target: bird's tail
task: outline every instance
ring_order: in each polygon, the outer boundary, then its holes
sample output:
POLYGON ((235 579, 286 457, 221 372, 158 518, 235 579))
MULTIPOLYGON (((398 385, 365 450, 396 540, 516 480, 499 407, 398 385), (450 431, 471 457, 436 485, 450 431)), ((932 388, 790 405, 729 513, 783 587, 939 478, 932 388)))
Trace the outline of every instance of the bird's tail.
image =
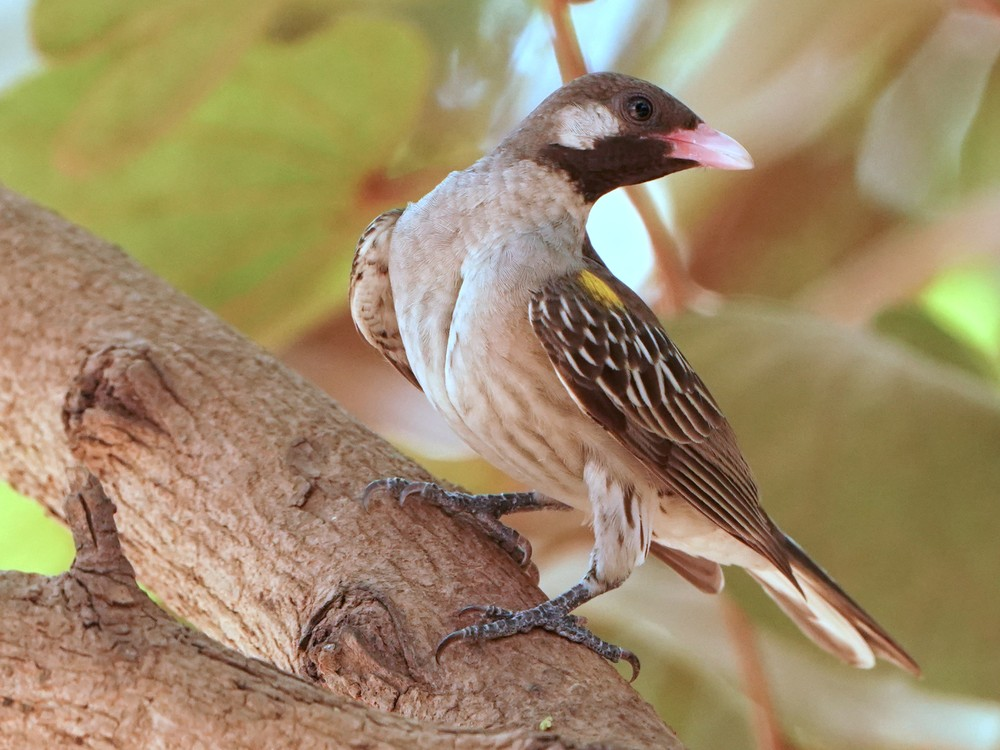
POLYGON ((867 668, 874 666, 876 657, 882 658, 916 675, 920 675, 920 668, 898 643, 891 637, 813 561, 806 554, 792 539, 784 537, 793 573, 801 588, 801 593, 778 568, 757 569, 748 571, 804 633, 821 647, 853 666, 867 668))

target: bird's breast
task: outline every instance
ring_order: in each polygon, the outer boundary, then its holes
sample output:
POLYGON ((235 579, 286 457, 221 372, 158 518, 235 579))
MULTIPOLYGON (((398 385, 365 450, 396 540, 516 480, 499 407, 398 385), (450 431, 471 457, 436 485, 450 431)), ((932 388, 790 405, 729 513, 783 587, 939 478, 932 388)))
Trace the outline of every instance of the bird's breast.
POLYGON ((395 226, 389 260, 389 271, 401 337, 414 374, 432 403, 449 419, 459 419, 462 414, 449 393, 449 375, 499 366, 508 338, 535 340, 528 321, 529 296, 550 279, 579 267, 587 211, 564 183, 538 167, 522 162, 497 166, 488 159, 468 170, 452 174, 422 200, 407 207, 395 226))
POLYGON ((565 418, 569 424, 586 420, 560 383, 530 324, 528 313, 530 297, 552 279, 580 269, 586 213, 573 204, 549 200, 558 190, 541 184, 529 195, 516 199, 522 185, 528 185, 532 176, 518 167, 510 173, 492 171, 489 175, 458 173, 404 212, 394 230, 389 270, 401 336, 412 371, 432 404, 472 448, 502 469, 545 492, 572 501, 582 492, 582 452, 577 430, 551 431, 551 421, 565 418))

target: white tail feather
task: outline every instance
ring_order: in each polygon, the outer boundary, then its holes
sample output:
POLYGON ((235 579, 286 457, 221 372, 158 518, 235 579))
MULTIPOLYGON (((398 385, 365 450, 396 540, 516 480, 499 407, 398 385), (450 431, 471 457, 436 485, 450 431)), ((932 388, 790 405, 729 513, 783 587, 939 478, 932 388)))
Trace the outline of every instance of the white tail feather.
POLYGON ((920 668, 904 649, 866 612, 850 597, 790 538, 783 537, 792 572, 802 592, 778 569, 762 565, 748 570, 800 629, 820 646, 850 664, 863 668, 873 667, 877 657, 884 659, 915 675, 920 675, 920 668))
POLYGON ((825 598, 823 593, 803 571, 793 564, 793 570, 805 595, 796 590, 784 574, 773 568, 748 571, 797 626, 819 646, 851 665, 862 668, 872 668, 877 658, 871 647, 858 629, 825 598))

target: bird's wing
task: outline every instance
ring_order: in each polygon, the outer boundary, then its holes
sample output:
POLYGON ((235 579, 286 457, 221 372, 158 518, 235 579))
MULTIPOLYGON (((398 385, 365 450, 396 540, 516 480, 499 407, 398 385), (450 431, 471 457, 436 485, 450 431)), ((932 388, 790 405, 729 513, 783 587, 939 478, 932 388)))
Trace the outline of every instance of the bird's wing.
POLYGON ((420 387, 410 367, 400 334, 388 272, 388 255, 392 231, 404 209, 393 209, 382 214, 370 223, 360 237, 353 261, 350 288, 350 304, 352 317, 361 335, 415 386, 420 387))
POLYGON ((529 306, 530 321, 563 384, 579 407, 600 424, 670 490, 682 497, 727 532, 770 560, 791 579, 788 557, 773 524, 759 505, 757 489, 730 427, 710 393, 665 332, 648 306, 605 268, 591 263, 583 270, 553 280, 533 296, 529 306))

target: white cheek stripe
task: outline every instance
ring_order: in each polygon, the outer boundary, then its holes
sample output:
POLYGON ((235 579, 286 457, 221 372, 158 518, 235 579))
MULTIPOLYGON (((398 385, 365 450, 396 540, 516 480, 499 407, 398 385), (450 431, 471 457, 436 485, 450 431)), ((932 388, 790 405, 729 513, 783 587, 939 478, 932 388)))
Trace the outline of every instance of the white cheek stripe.
POLYGON ((568 105, 559 111, 556 118, 558 129, 556 133, 557 142, 565 147, 577 149, 592 149, 596 140, 620 134, 619 121, 604 105, 591 102, 585 105, 568 105))

